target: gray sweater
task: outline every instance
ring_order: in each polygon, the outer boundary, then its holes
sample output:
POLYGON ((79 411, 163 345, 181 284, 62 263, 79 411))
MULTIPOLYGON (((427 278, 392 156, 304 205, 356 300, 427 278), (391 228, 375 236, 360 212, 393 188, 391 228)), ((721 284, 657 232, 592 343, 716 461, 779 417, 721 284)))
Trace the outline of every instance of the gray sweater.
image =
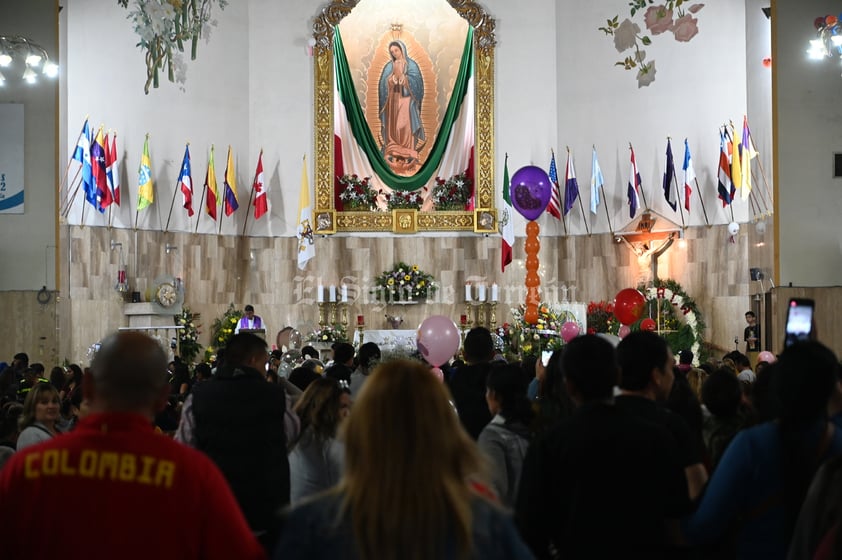
POLYGON ((498 414, 485 427, 480 434, 478 441, 479 447, 489 460, 491 467, 491 487, 503 505, 508 508, 513 508, 515 504, 524 460, 529 444, 527 437, 527 431, 517 424, 513 426, 505 426, 505 419, 498 414))

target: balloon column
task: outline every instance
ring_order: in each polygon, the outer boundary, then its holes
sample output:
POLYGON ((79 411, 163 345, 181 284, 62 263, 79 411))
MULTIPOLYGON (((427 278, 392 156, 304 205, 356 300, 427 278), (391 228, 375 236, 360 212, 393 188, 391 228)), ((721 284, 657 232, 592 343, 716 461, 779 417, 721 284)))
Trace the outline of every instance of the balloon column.
POLYGON ((527 237, 525 242, 526 262, 526 274, 525 285, 527 289, 526 304, 523 318, 528 324, 535 325, 538 320, 538 309, 540 302, 539 288, 540 280, 538 273, 540 243, 538 237, 540 228, 535 221, 544 211, 550 199, 552 190, 552 184, 546 172, 537 166, 525 166, 515 172, 511 179, 510 190, 510 197, 516 210, 528 220, 526 229, 527 237))

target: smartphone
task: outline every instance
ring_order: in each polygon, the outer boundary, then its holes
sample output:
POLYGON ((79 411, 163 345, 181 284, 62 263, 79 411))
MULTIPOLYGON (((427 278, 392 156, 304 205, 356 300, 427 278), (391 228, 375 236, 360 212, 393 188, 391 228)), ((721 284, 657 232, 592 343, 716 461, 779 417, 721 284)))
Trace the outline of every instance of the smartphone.
POLYGON ((788 303, 784 346, 788 347, 797 342, 804 341, 812 339, 813 334, 812 329, 815 304, 813 299, 797 298, 791 298, 788 303))
POLYGON ((550 359, 554 351, 550 350, 543 350, 541 356, 541 362, 544 367, 547 367, 550 359))

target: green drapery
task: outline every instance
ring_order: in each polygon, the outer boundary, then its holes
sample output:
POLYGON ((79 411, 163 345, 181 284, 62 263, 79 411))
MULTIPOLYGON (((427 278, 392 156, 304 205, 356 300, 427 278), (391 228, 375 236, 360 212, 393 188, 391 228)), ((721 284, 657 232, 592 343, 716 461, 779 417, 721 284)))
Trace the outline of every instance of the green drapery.
POLYGON ((334 43, 335 75, 340 99, 345 108, 353 136, 366 155, 375 173, 390 188, 400 191, 411 191, 419 189, 428 183, 439 166, 449 140, 454 123, 458 116, 466 93, 469 80, 473 72, 473 29, 468 25, 468 31, 457 78, 438 134, 427 159, 415 176, 405 177, 395 174, 387 164, 367 123, 352 80, 338 27, 334 27, 334 43))

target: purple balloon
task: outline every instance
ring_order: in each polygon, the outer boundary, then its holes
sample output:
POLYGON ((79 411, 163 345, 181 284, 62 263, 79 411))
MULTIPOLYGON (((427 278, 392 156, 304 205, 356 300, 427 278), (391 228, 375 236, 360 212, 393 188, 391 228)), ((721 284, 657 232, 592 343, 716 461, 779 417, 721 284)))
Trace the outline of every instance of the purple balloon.
POLYGON ((440 315, 434 315, 424 320, 419 327, 417 333, 417 348, 427 362, 434 367, 438 367, 448 362, 457 352, 461 343, 461 338, 459 330, 454 322, 448 317, 440 315))
POLYGON ((510 191, 510 198, 516 210, 529 221, 535 220, 542 214, 550 200, 552 191, 552 184, 546 172, 538 166, 525 166, 516 171, 511 178, 510 191))

